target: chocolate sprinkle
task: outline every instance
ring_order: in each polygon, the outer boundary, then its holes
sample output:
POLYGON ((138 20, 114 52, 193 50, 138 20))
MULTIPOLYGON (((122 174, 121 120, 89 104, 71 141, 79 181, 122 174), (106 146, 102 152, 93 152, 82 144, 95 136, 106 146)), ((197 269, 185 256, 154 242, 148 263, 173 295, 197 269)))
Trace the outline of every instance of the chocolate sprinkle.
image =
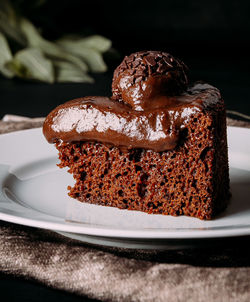
POLYGON ((125 74, 127 82, 128 80, 132 86, 133 85, 141 81, 146 81, 149 76, 160 76, 164 75, 169 77, 169 89, 165 89, 167 90, 169 95, 179 94, 186 90, 188 83, 188 81, 186 73, 188 69, 186 65, 180 60, 174 57, 170 54, 165 52, 155 51, 140 51, 125 57, 121 64, 118 66, 114 72, 112 87, 113 97, 116 99, 121 99, 121 88, 117 83, 117 79, 123 77, 125 74))

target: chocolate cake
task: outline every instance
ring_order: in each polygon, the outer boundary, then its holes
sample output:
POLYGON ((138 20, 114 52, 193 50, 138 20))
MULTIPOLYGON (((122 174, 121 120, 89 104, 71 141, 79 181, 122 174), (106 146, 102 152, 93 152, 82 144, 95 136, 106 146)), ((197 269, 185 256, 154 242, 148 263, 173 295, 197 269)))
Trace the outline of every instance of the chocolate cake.
POLYGON ((229 182, 225 106, 218 89, 208 84, 200 82, 188 85, 187 68, 184 63, 167 53, 152 51, 133 53, 124 59, 114 72, 111 97, 91 96, 72 100, 55 108, 47 117, 44 123, 43 132, 49 143, 54 143, 59 152, 60 168, 68 167, 76 182, 74 186, 69 188, 69 196, 83 202, 157 214, 186 215, 203 219, 210 219, 227 207, 229 199, 229 182))

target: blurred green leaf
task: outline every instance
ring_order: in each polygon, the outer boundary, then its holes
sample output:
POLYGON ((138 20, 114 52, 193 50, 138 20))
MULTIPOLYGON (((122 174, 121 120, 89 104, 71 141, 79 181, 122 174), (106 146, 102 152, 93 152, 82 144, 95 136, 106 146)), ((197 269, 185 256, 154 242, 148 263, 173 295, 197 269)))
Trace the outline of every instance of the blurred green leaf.
POLYGON ((86 47, 83 47, 81 42, 80 44, 78 40, 75 41, 70 39, 62 39, 58 41, 58 44, 64 49, 69 52, 78 56, 84 60, 92 72, 104 72, 108 69, 103 59, 101 54, 95 49, 86 47))
POLYGON ((95 81, 90 76, 77 67, 71 63, 63 61, 55 61, 54 64, 55 68, 56 80, 58 82, 79 82, 77 83, 83 82, 92 83, 95 81))
POLYGON ((92 35, 94 36, 87 37, 78 41, 79 42, 79 46, 92 48, 102 53, 106 52, 107 51, 111 48, 112 44, 112 42, 108 39, 104 37, 97 35, 92 35))
MULTIPOLYGON (((0 72, 7 77, 11 77, 16 76, 27 79, 33 79, 51 83, 55 81, 66 82, 86 82, 91 83, 95 80, 87 74, 87 71, 98 72, 103 72, 108 69, 102 57, 102 53, 109 51, 111 47, 111 41, 99 35, 94 35, 89 37, 73 36, 65 38, 56 42, 52 42, 44 39, 36 27, 28 20, 20 15, 22 11, 18 5, 26 5, 26 1, 20 0, 13 2, 9 0, 0 0, 0 72), (9 41, 11 46, 16 51, 20 49, 13 58, 8 42, 9 41)), ((31 0, 33 6, 38 6, 43 5, 46 0, 31 0)))
POLYGON ((70 42, 74 42, 74 45, 78 48, 88 48, 93 49, 99 52, 103 53, 107 51, 111 48, 112 42, 108 39, 99 35, 94 35, 87 37, 83 38, 75 36, 67 36, 63 38, 58 41, 60 43, 65 41, 70 42))
POLYGON ((74 53, 83 59, 89 67, 92 72, 98 72, 96 73, 108 71, 107 70, 107 66, 103 59, 102 55, 100 53, 93 49, 83 48, 78 52, 78 50, 76 47, 72 49, 72 53, 74 53))
POLYGON ((79 58, 68 53, 55 43, 48 41, 44 39, 33 25, 33 24, 23 17, 20 23, 21 29, 25 35, 28 41, 29 46, 38 48, 43 51, 43 53, 50 57, 57 59, 64 60, 71 62, 77 66, 84 71, 87 71, 88 69, 87 65, 79 58))
POLYGON ((6 65, 11 71, 15 73, 15 75, 22 78, 31 79, 52 83, 54 82, 54 72, 52 62, 46 58, 40 50, 33 48, 27 48, 20 51, 15 55, 13 60, 6 64, 6 65))
POLYGON ((10 38, 15 41, 22 46, 26 46, 27 42, 24 35, 22 33, 19 26, 19 19, 16 13, 11 5, 10 1, 6 0, 1 0, 0 3, 0 31, 10 38))
POLYGON ((14 75, 14 73, 7 68, 5 66, 6 63, 12 60, 13 57, 7 41, 4 35, 0 32, 0 72, 5 76, 9 78, 12 78, 14 75))

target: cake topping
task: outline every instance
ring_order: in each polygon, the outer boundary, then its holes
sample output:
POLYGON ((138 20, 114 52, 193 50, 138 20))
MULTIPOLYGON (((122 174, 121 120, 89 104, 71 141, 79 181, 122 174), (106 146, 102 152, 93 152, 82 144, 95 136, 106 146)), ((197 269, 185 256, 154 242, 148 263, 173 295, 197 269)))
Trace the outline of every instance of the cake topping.
POLYGON ((207 84, 197 83, 187 88, 186 65, 166 52, 145 51, 135 53, 125 58, 115 71, 112 86, 112 98, 93 96, 72 100, 55 108, 47 117, 44 123, 43 130, 46 139, 51 143, 59 141, 69 142, 78 141, 98 142, 122 148, 139 148, 150 149, 158 152, 173 149, 177 146, 181 131, 194 113, 201 110, 206 110, 211 104, 220 100, 220 95, 217 89, 207 84))
POLYGON ((205 109, 212 102, 218 101, 219 97, 219 93, 217 89, 207 84, 197 84, 190 88, 188 93, 179 96, 173 97, 175 106, 158 108, 145 111, 140 111, 132 110, 128 105, 106 97, 86 97, 73 100, 59 106, 52 111, 47 117, 43 127, 43 131, 46 138, 51 144, 61 140, 65 142, 81 141, 98 142, 118 147, 151 149, 157 152, 174 149, 178 143, 181 131, 189 120, 190 116, 198 111, 205 109))
MULTIPOLYGON (((154 107, 154 103, 157 103, 159 96, 169 96, 178 95, 187 89, 188 80, 186 75, 187 67, 182 61, 165 52, 153 51, 141 51, 125 57, 121 64, 115 69, 112 85, 113 99, 129 104, 131 108, 138 111, 142 111, 146 109, 154 107)), ((165 98, 166 103, 169 98, 165 98)))

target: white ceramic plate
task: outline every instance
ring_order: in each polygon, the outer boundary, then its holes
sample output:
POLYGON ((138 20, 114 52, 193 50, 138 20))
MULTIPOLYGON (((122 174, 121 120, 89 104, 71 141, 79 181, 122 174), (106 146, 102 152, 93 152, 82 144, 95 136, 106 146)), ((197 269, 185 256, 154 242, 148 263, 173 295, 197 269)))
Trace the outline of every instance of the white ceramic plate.
MULTIPOLYGON (((15 223, 57 231, 67 236, 91 243, 134 248, 172 248, 186 244, 186 242, 216 238, 250 235, 250 130, 236 127, 228 127, 228 134, 232 199, 229 207, 223 214, 211 221, 202 221, 196 218, 184 217, 175 217, 159 215, 151 215, 134 211, 121 210, 114 208, 79 203, 67 196, 67 185, 74 183, 71 176, 64 170, 57 168, 57 152, 53 145, 48 144, 43 137, 41 129, 26 130, 0 135, 0 219, 15 223), (72 220, 72 213, 78 213, 82 223, 65 221, 65 218, 72 220)), ((74 214, 74 220, 78 219, 74 214)))

